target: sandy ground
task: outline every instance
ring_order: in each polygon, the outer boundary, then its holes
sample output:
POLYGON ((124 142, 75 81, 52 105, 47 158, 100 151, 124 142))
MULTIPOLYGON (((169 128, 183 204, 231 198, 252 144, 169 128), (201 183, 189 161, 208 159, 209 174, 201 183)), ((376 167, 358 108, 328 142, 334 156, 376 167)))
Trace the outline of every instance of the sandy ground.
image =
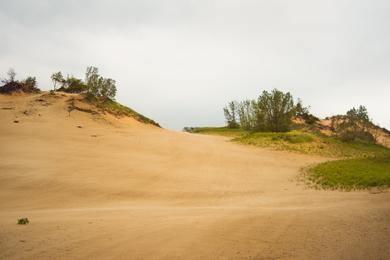
POLYGON ((0 96, 0 259, 390 259, 390 192, 372 193, 367 191, 349 192, 311 190, 295 180, 300 168, 326 159, 325 158, 274 151, 234 144, 221 137, 207 136, 175 132, 144 125, 131 119, 117 119, 108 115, 103 116, 77 111, 68 112, 65 101, 72 97, 30 96, 0 96), (24 226, 15 224, 18 217, 28 217, 31 223, 24 226))

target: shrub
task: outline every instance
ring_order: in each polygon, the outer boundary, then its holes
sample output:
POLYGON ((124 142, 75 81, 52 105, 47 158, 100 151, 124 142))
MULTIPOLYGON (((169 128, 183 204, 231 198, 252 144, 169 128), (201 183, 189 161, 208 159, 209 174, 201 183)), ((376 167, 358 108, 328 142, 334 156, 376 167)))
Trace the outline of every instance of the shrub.
POLYGON ((19 81, 15 80, 16 73, 12 68, 8 73, 8 79, 6 79, 0 80, 5 84, 2 86, 0 86, 0 93, 7 94, 15 92, 35 93, 40 92, 39 88, 37 86, 36 78, 30 76, 25 79, 26 80, 19 81))
POLYGON ((84 82, 80 79, 70 76, 65 79, 61 88, 57 89, 60 91, 63 91, 69 93, 83 93, 87 91, 87 87, 84 82))
POLYGON ((22 225, 30 224, 29 223, 29 219, 27 218, 20 218, 19 220, 18 218, 17 224, 22 225))
POLYGON ((359 106, 358 110, 355 108, 350 109, 346 114, 347 115, 337 116, 332 118, 332 128, 342 140, 347 141, 353 141, 357 140, 367 142, 375 142, 375 137, 371 134, 369 130, 373 125, 368 115, 367 109, 363 106, 359 106))

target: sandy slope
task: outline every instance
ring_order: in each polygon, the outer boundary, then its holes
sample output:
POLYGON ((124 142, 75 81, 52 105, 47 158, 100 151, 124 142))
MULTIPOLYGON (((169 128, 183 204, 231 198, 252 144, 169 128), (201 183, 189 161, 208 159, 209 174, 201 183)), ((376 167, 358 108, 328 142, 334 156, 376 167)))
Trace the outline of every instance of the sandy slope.
POLYGON ((117 119, 108 115, 96 115, 78 111, 67 112, 66 101, 73 96, 56 97, 36 95, 32 96, 0 96, 0 259, 304 259, 390 259, 390 193, 319 191, 307 189, 295 181, 299 168, 325 159, 323 158, 272 151, 233 144, 223 138, 173 132, 142 124, 130 119, 117 119), (16 225, 16 218, 26 216, 32 221, 28 226, 16 225))

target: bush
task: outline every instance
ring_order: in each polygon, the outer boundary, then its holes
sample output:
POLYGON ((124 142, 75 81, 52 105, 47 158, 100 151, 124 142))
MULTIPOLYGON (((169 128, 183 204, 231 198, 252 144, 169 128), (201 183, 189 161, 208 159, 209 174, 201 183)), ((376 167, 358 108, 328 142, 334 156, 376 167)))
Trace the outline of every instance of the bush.
POLYGON ((30 224, 29 223, 29 222, 28 218, 20 218, 19 220, 18 218, 17 224, 22 225, 30 224))
POLYGON ((71 77, 67 77, 64 81, 63 85, 57 90, 60 91, 61 91, 69 93, 84 93, 87 91, 87 87, 84 82, 80 79, 79 79, 72 76, 71 77))
POLYGON ((4 94, 8 94, 16 92, 32 93, 36 93, 40 92, 40 90, 37 86, 36 78, 30 76, 25 79, 26 80, 19 81, 15 80, 16 72, 15 74, 14 70, 10 69, 8 73, 9 77, 8 79, 4 79, 1 81, 5 84, 2 86, 0 86, 0 93, 4 94))
POLYGON ((353 108, 346 113, 346 115, 338 116, 332 118, 332 128, 341 139, 345 141, 355 141, 355 140, 367 142, 375 142, 375 137, 371 134, 369 130, 373 125, 368 115, 367 109, 363 106, 359 106, 359 109, 353 108))

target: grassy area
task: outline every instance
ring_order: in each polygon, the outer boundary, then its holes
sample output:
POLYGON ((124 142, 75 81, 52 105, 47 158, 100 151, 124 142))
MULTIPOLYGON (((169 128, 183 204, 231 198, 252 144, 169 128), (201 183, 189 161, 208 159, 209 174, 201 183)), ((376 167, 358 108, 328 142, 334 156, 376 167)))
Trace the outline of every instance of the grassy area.
POLYGON ((234 142, 262 147, 269 147, 278 150, 285 150, 307 154, 313 154, 336 158, 363 158, 377 156, 383 157, 390 153, 390 150, 382 146, 370 143, 358 142, 345 142, 333 137, 326 136, 318 133, 303 130, 296 130, 284 133, 264 132, 251 132, 240 129, 231 129, 224 127, 214 128, 208 127, 206 128, 196 128, 191 132, 206 134, 221 135, 231 137, 234 142))
POLYGON ((390 157, 383 157, 379 158, 375 157, 373 158, 341 160, 331 161, 319 164, 307 170, 306 176, 310 183, 317 187, 336 189, 345 189, 345 190, 366 188, 378 186, 381 187, 390 187, 390 157))
POLYGON ((98 100, 92 96, 87 96, 85 99, 87 102, 92 103, 102 110, 115 115, 118 116, 127 116, 135 118, 136 120, 147 124, 151 124, 160 127, 160 125, 151 119, 150 119, 135 111, 130 108, 123 105, 115 101, 110 99, 105 99, 107 100, 103 101, 98 100))
POLYGON ((232 137, 239 137, 249 133, 248 132, 244 130, 236 128, 234 129, 229 128, 225 127, 195 127, 197 128, 192 128, 190 132, 195 133, 205 134, 214 135, 218 135, 232 137))
POLYGON ((390 187, 390 149, 376 144, 355 141, 353 142, 346 142, 334 137, 330 137, 316 132, 300 129, 284 133, 256 132, 250 132, 239 129, 217 128, 212 128, 194 128, 192 132, 206 134, 221 135, 231 137, 234 142, 261 147, 268 147, 279 150, 285 150, 308 154, 313 154, 342 159, 322 163, 308 169, 304 172, 305 180, 309 182, 312 186, 330 189, 341 189, 346 190, 366 188, 377 186, 390 187))

